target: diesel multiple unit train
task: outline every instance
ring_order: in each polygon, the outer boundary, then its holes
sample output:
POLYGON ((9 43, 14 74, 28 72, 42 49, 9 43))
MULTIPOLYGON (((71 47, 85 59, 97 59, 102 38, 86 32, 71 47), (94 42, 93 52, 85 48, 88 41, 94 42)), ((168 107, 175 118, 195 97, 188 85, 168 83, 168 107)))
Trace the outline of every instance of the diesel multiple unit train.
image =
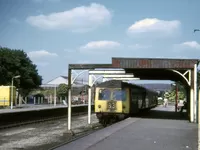
POLYGON ((157 106, 157 94, 155 91, 151 91, 143 87, 118 80, 111 80, 109 81, 103 82, 96 86, 95 91, 95 111, 96 115, 99 120, 99 122, 105 125, 106 124, 111 120, 122 120, 128 117, 138 113, 142 110, 149 109, 153 108, 157 106))

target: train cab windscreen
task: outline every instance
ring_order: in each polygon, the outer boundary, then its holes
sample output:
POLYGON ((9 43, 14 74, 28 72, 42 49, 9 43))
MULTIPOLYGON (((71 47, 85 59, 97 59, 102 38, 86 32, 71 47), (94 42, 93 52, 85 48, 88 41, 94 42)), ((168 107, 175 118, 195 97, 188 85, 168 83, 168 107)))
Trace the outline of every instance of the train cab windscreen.
POLYGON ((114 89, 113 92, 113 100, 122 101, 120 100, 125 101, 126 99, 126 91, 124 90, 118 89, 114 89))
POLYGON ((99 95, 98 99, 101 100, 112 100, 121 101, 125 101, 126 99, 126 90, 122 89, 110 89, 104 88, 106 89, 100 89, 99 91, 99 95))
POLYGON ((110 100, 111 98, 111 89, 105 89, 107 88, 104 89, 100 89, 99 92, 99 98, 97 99, 102 100, 110 100))

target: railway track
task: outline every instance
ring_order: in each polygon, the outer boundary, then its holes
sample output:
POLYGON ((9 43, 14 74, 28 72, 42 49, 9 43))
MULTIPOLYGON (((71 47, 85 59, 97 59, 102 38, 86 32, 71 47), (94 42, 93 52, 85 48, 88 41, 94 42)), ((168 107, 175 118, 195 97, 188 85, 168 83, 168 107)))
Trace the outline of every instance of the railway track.
MULTIPOLYGON (((28 121, 24 121, 20 120, 22 121, 17 121, 17 122, 4 125, 0 125, 0 130, 6 129, 9 128, 17 127, 30 124, 39 123, 50 121, 56 120, 63 119, 67 117, 67 115, 61 115, 63 116, 50 117, 44 118, 33 120, 28 121)), ((86 115, 87 113, 88 112, 84 112, 80 113, 75 113, 71 115, 73 116, 77 116, 86 115)))
MULTIPOLYGON (((87 130, 80 132, 77 133, 72 136, 71 137, 70 139, 49 149, 47 150, 53 150, 62 146, 70 143, 81 138, 89 135, 97 131, 112 125, 112 124, 117 123, 117 122, 112 123, 114 122, 110 123, 109 125, 108 123, 106 127, 100 124, 93 125, 92 130, 91 128, 87 130)), ((117 121, 119 122, 121 121, 117 121)))

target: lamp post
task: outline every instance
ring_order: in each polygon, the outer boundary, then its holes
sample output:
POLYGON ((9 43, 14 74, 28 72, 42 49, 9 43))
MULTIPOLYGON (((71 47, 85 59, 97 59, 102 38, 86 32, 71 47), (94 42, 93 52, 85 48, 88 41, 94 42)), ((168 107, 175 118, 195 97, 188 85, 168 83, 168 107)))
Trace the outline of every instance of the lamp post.
POLYGON ((176 83, 176 105, 175 110, 176 108, 175 112, 177 112, 178 100, 178 85, 176 83))
POLYGON ((178 99, 178 87, 177 83, 174 83, 171 85, 175 86, 176 90, 176 94, 175 105, 175 112, 177 112, 178 99))
POLYGON ((12 77, 11 90, 11 109, 13 109, 13 80, 21 77, 19 74, 18 76, 16 76, 12 77))
POLYGON ((56 106, 56 101, 57 95, 56 91, 57 93, 56 88, 57 88, 55 83, 54 88, 54 106, 56 106))

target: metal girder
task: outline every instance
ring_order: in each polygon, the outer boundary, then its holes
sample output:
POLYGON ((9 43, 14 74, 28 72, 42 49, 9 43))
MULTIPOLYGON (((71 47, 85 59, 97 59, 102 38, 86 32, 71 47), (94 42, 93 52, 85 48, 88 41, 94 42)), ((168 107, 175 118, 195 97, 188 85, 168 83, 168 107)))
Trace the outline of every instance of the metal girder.
POLYGON ((191 85, 191 70, 188 70, 183 73, 183 74, 176 70, 172 70, 174 69, 170 70, 178 74, 183 77, 188 84, 190 87, 191 85), (186 76, 188 73, 189 75, 188 80, 186 76))
MULTIPOLYGON (((113 78, 111 79, 118 80, 140 80, 140 78, 132 78, 126 77, 128 78, 113 78)), ((103 78, 106 79, 108 78, 103 78)))
POLYGON ((90 72, 89 70, 89 74, 100 74, 98 75, 105 74, 125 74, 126 73, 125 70, 91 70, 90 72))
POLYGON ((103 75, 103 77, 108 78, 133 78, 135 76, 132 74, 123 74, 125 75, 119 74, 117 74, 113 75, 115 74, 111 74, 109 75, 103 75))
POLYGON ((72 79, 71 77, 71 84, 75 83, 74 82, 79 76, 88 71, 89 70, 85 70, 83 71, 82 71, 79 73, 73 72, 77 75, 72 79))
POLYGON ((113 68, 112 65, 113 64, 69 64, 69 69, 88 69, 103 68, 113 68))
POLYGON ((195 64, 194 67, 194 82, 193 80, 194 84, 194 94, 193 92, 194 96, 194 100, 193 98, 194 102, 193 100, 194 106, 194 121, 196 124, 197 120, 197 97, 198 99, 197 94, 197 64, 195 64))
MULTIPOLYGON (((112 78, 114 80, 118 80, 127 81, 136 80, 140 80, 140 78, 112 78)), ((110 79, 109 77, 109 79, 107 78, 103 78, 103 82, 104 82, 110 79)))

